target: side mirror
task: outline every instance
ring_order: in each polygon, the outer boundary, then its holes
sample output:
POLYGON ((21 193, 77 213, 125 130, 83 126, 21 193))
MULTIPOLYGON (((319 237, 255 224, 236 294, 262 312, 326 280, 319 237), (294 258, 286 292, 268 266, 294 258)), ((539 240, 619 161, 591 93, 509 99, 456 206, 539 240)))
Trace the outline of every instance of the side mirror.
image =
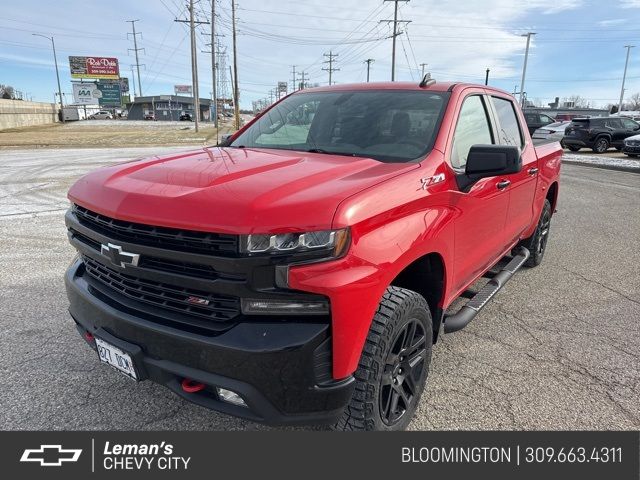
POLYGON ((469 152, 464 173, 456 176, 457 185, 461 191, 466 192, 479 180, 483 178, 512 174, 520 172, 522 168, 522 161, 519 147, 506 145, 473 145, 469 152))
POLYGON ((224 134, 223 136, 222 134, 220 141, 219 140, 218 146, 222 147, 226 147, 230 145, 231 142, 230 141, 233 136, 233 134, 224 134))

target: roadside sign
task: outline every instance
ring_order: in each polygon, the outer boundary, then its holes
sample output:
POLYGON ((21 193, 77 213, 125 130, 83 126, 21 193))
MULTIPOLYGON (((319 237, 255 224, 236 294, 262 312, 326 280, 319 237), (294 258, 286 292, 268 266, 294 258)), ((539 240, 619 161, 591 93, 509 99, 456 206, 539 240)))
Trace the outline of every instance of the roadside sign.
POLYGON ((95 83, 91 82, 84 83, 72 83, 74 100, 74 103, 82 105, 97 105, 101 93, 98 89, 95 83))
POLYGON ((120 106, 122 101, 121 97, 120 84, 119 82, 110 82, 108 83, 102 82, 97 84, 97 87, 100 92, 100 95, 98 99, 100 106, 113 107, 120 106))
POLYGON ((118 59, 113 57, 96 57, 74 56, 69 56, 70 73, 72 78, 110 79, 119 79, 119 74, 118 59))
POLYGON ((192 93, 192 86, 190 85, 174 85, 174 92, 176 95, 181 94, 187 94, 191 95, 192 93))

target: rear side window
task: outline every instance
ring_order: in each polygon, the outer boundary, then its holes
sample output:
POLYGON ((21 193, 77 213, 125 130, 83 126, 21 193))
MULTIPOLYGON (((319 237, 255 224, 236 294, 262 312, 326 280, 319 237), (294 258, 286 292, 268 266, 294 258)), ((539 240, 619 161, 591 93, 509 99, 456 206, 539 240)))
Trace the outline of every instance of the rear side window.
POLYGON ((510 100, 497 97, 491 97, 496 110, 500 126, 498 134, 499 138, 501 144, 517 146, 522 147, 524 144, 523 137, 513 104, 510 100))
POLYGON ((527 124, 529 124, 531 125, 539 123, 539 115, 535 113, 525 113, 525 117, 527 124))
POLYGON ((608 127, 616 129, 621 129, 622 127, 622 123, 620 119, 608 119, 605 124, 608 127))
POLYGON ((450 159, 452 167, 459 169, 463 169, 466 165, 468 153, 473 145, 494 143, 485 105, 483 99, 478 95, 473 95, 465 99, 460 112, 453 139, 453 145, 450 159))

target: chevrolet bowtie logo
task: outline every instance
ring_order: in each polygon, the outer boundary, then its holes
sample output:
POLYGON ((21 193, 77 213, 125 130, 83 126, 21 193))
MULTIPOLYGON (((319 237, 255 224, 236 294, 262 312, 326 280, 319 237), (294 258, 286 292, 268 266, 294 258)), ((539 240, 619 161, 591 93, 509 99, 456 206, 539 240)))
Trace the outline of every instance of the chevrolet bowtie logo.
POLYGON ((39 449, 26 449, 23 453, 20 462, 33 462, 40 463, 41 466, 61 466, 63 462, 77 462, 82 451, 81 449, 63 449, 61 445, 41 445, 39 449))
POLYGON ((124 268, 129 265, 134 266, 138 265, 140 255, 124 251, 123 251, 121 246, 110 243, 101 245, 101 253, 109 258, 112 263, 120 266, 124 268))

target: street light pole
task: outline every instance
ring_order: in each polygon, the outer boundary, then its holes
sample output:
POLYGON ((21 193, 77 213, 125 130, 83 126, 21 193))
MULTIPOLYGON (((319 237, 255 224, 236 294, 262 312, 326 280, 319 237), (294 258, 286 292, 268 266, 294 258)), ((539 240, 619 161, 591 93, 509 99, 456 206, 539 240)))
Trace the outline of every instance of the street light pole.
POLYGON ((621 88, 619 104, 618 109, 618 113, 619 115, 622 110, 623 102, 624 97, 625 85, 627 71, 631 48, 635 48, 634 47, 633 45, 626 45, 625 48, 627 49, 626 58, 623 76, 622 84, 621 88))
POLYGON ((524 98, 525 86, 525 81, 529 50, 531 37, 537 33, 534 32, 529 32, 521 36, 527 36, 527 40, 525 54, 523 69, 522 77, 520 86, 520 90, 519 101, 522 107, 524 107, 523 102, 524 98))
POLYGON ((58 66, 57 61, 57 57, 55 48, 55 44, 53 36, 49 37, 43 34, 33 33, 32 36, 38 36, 46 38, 50 40, 52 44, 53 53, 54 57, 54 61, 56 72, 58 90, 58 94, 60 102, 60 113, 61 123, 65 123, 64 117, 63 104, 63 99, 61 89, 58 66))

